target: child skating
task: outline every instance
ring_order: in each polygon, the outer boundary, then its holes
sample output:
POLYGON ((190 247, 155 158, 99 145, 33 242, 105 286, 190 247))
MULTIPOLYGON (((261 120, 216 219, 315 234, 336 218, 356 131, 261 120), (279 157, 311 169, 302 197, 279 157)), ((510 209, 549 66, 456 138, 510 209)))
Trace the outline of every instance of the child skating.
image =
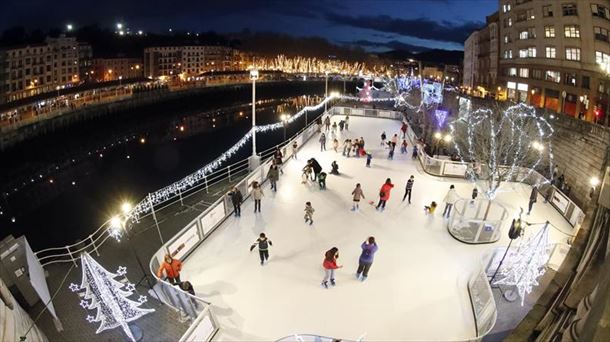
POLYGON ((252 244, 250 248, 250 252, 252 252, 255 247, 258 246, 261 266, 264 265, 264 261, 268 261, 269 257, 268 246, 272 246, 272 242, 268 239, 264 233, 260 233, 259 238, 252 244))
POLYGON ((437 207, 437 203, 434 201, 432 201, 430 205, 426 206, 424 206, 424 211, 426 215, 434 215, 434 213, 437 207))
POLYGON ((339 256, 338 249, 337 247, 333 247, 325 253, 324 261, 322 265, 325 271, 325 276, 321 284, 324 288, 328 289, 329 288, 328 284, 329 280, 331 286, 336 286, 335 277, 335 270, 344 266, 340 265, 337 265, 337 260, 339 256))
POLYGON ((361 199, 365 199, 362 188, 360 183, 357 183, 356 186, 352 192, 353 200, 353 205, 351 210, 354 211, 359 210, 359 203, 361 199))
POLYGON ((305 223, 309 222, 309 226, 313 224, 313 214, 315 211, 315 210, 312 206, 310 201, 306 202, 304 211, 305 213, 304 217, 305 221, 305 223))

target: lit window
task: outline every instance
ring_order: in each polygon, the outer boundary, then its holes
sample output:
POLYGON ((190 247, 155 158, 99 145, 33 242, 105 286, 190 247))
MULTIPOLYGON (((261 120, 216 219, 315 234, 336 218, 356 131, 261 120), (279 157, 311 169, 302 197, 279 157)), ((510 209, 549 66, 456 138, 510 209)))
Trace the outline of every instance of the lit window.
POLYGON ((567 38, 580 38, 580 33, 579 26, 575 25, 568 25, 564 26, 564 36, 567 38))
POLYGON ((520 49, 519 52, 519 58, 527 58, 528 56, 528 49, 520 49))
POLYGON ((532 9, 528 9, 526 12, 527 20, 533 20, 535 19, 534 10, 532 9))
POLYGON ((566 48, 565 50, 566 58, 567 60, 580 61, 580 48, 566 48))
POLYGON ((545 49, 545 57, 551 59, 555 59, 556 57, 556 48, 551 46, 547 46, 545 49))
POLYGON ((554 38, 555 36, 555 31, 554 26, 545 26, 545 38, 554 38))
POLYGON ((560 72, 548 70, 545 73, 545 80, 550 81, 557 83, 559 83, 561 79, 561 75, 560 72))
POLYGON ((530 77, 529 76, 529 69, 527 68, 520 68, 519 71, 519 77, 526 78, 530 77))
POLYGON ((596 51, 596 63, 602 65, 606 65, 610 64, 610 55, 599 51, 596 51))

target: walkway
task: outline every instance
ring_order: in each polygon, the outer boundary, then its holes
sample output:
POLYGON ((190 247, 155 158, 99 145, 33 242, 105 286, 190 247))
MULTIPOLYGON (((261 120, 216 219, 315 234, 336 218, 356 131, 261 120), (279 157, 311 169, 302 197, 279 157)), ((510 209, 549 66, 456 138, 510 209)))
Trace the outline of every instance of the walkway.
MULTIPOLYGON (((508 237, 503 233, 503 239, 492 245, 466 245, 450 237, 438 210, 435 216, 424 216, 423 206, 433 200, 441 202, 450 184, 454 183, 460 196, 469 197, 473 185, 464 180, 436 178, 423 173, 417 161, 398 153, 393 161, 386 159, 387 152, 379 145, 379 136, 384 129, 389 138, 401 128, 399 122, 386 119, 351 117, 350 131, 339 138, 364 136, 367 149, 373 149, 372 168, 365 168, 365 159, 346 158, 333 151, 329 142, 327 152, 320 152, 317 139, 313 138, 299 153, 299 159, 289 161, 278 184, 279 192, 271 193, 268 183, 264 185, 265 197, 262 201, 262 214, 252 214, 253 206, 251 199, 244 204, 242 218, 230 218, 186 260, 182 277, 192 282, 198 295, 213 303, 213 309, 220 326, 219 340, 270 340, 297 333, 309 333, 355 340, 364 335, 366 340, 455 340, 471 338, 475 333, 471 307, 466 286, 467 278, 479 267, 482 254, 492 248, 507 244, 508 237), (359 212, 350 212, 351 192, 356 182, 361 182, 367 200, 377 200, 379 188, 388 176, 396 185, 385 212, 378 212, 364 201, 359 212), (327 177, 327 190, 321 192, 316 185, 301 185, 301 168, 309 157, 315 157, 328 173, 332 160, 339 162, 341 175, 327 177), (370 235, 375 235, 380 247, 368 280, 363 284, 354 278, 361 243, 370 235), (340 249, 340 263, 346 267, 337 271, 337 287, 327 290, 319 287, 323 274, 321 266, 324 252, 335 245, 340 249), (248 253, 248 249, 260 232, 265 232, 273 242, 269 264, 261 267, 256 252, 248 253), (405 182, 410 174, 416 175, 412 205, 401 202, 405 182), (315 210, 314 223, 311 227, 303 223, 303 209, 305 201, 311 201, 315 210)), ((521 184, 507 184, 496 199, 508 208, 511 215, 527 204, 530 188, 521 184)), ((549 221, 567 231, 572 227, 550 206, 539 201, 529 219, 533 221, 549 221)), ((551 240, 555 242, 565 238, 551 231, 551 240)))

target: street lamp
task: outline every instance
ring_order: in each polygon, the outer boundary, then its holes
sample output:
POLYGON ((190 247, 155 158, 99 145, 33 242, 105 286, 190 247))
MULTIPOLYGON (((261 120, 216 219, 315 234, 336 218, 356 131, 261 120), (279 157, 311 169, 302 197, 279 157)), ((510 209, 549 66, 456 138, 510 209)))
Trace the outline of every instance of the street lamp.
POLYGON ((250 78, 252 81, 252 163, 251 167, 252 169, 258 166, 258 162, 256 150, 256 90, 256 81, 259 77, 259 71, 255 68, 250 69, 250 78))
POLYGON ((441 141, 447 143, 451 142, 453 137, 449 134, 444 135, 440 132, 435 132, 433 136, 435 140, 433 155, 438 154, 439 146, 441 145, 441 141))
POLYGON ((69 32, 73 30, 73 25, 71 24, 67 24, 66 26, 66 30, 69 32))
POLYGON ((325 71, 325 104, 324 111, 326 114, 327 108, 327 103, 326 99, 328 98, 328 78, 329 72, 327 71, 325 71))
POLYGON ((290 117, 290 114, 282 114, 281 113, 280 118, 283 124, 283 141, 286 141, 286 128, 287 122, 290 117))

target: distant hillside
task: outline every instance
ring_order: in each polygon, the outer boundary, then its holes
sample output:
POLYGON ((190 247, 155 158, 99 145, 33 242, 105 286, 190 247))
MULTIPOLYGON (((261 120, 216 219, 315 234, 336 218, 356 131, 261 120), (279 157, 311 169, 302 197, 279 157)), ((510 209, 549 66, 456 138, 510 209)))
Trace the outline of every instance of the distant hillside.
POLYGON ((403 50, 394 50, 382 53, 378 56, 382 58, 395 59, 408 59, 410 58, 436 64, 442 64, 459 65, 462 63, 464 52, 459 50, 451 50, 431 49, 431 50, 415 53, 403 50))

